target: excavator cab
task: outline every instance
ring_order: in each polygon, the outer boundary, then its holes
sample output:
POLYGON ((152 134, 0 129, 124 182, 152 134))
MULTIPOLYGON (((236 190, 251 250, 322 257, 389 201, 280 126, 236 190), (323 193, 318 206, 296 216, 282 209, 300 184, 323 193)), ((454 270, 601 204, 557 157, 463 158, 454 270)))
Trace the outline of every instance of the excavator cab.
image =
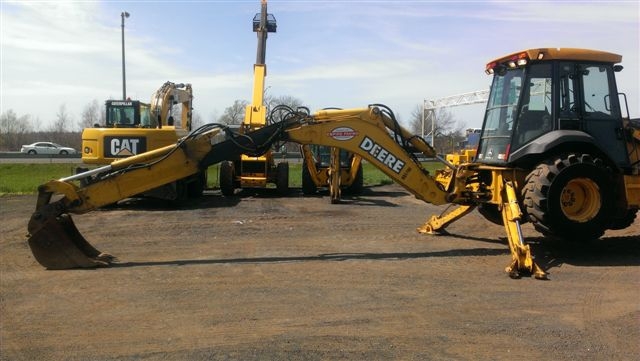
POLYGON ((521 166, 528 167, 546 158, 548 154, 565 152, 570 148, 585 148, 585 152, 596 153, 617 166, 624 167, 629 165, 624 138, 622 132, 623 125, 614 73, 622 67, 614 64, 622 60, 617 54, 579 49, 535 49, 497 59, 487 65, 487 73, 494 74, 478 151, 477 162, 495 165, 521 166))
POLYGON ((136 100, 108 100, 105 102, 106 114, 106 128, 115 128, 148 127, 150 120, 150 107, 149 105, 136 100))

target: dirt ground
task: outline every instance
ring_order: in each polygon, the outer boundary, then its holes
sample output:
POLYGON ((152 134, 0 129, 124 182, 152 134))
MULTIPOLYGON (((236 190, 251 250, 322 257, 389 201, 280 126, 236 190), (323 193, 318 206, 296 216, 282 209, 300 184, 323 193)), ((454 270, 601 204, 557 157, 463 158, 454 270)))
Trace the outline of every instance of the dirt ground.
POLYGON ((48 271, 35 262, 25 241, 26 225, 35 204, 35 196, 0 197, 1 233, 0 360, 409 360, 640 360, 640 220, 626 230, 607 233, 600 241, 569 244, 544 240, 527 224, 523 228, 539 264, 551 274, 548 282, 528 277, 512 280, 503 272, 510 259, 503 229, 484 220, 475 212, 449 227, 450 235, 428 236, 414 231, 431 215, 445 209, 420 202, 395 185, 367 188, 364 194, 332 206, 327 195, 304 198, 298 190, 285 199, 246 190, 233 200, 212 191, 194 205, 173 210, 145 200, 73 217, 78 227, 93 246, 118 256, 120 263, 107 269, 48 271))

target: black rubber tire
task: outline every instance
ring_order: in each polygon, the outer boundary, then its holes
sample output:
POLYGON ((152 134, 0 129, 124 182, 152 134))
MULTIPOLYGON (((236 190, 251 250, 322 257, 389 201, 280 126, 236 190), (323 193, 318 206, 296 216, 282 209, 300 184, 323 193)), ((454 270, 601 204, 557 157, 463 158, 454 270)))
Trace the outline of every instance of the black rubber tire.
POLYGON ((29 154, 33 155, 37 154, 37 151, 33 150, 29 150, 28 153, 29 154))
POLYGON ((223 161, 220 165, 220 172, 219 179, 220 187, 221 191, 224 196, 232 196, 235 194, 234 179, 234 166, 233 162, 229 161, 223 161))
POLYGON ((313 180, 311 176, 310 170, 308 168, 305 163, 303 163, 302 170, 302 189, 303 195, 313 195, 317 193, 317 186, 313 180))
POLYGON ((617 230, 625 229, 631 226, 635 221, 638 210, 636 209, 629 209, 623 218, 616 218, 612 219, 608 229, 617 230))
POLYGON ((289 193, 289 166, 288 162, 282 162, 277 164, 276 169, 276 190, 279 195, 284 196, 289 193))
POLYGON ((613 204, 613 193, 611 187, 610 171, 599 158, 594 159, 590 154, 570 154, 561 156, 538 165, 526 178, 526 183, 522 191, 524 202, 524 210, 535 229, 544 234, 568 240, 585 241, 601 237, 610 223, 611 208, 613 204))
POLYGON ((354 180, 351 185, 350 185, 345 189, 346 193, 353 195, 358 195, 362 193, 364 187, 364 183, 363 170, 362 165, 360 164, 357 171, 356 176, 354 180))
POLYGON ((198 173, 190 178, 187 187, 188 198, 198 198, 203 195, 207 180, 206 175, 206 171, 198 173))
POLYGON ((59 154, 62 155, 66 155, 69 153, 65 150, 61 150, 59 154))

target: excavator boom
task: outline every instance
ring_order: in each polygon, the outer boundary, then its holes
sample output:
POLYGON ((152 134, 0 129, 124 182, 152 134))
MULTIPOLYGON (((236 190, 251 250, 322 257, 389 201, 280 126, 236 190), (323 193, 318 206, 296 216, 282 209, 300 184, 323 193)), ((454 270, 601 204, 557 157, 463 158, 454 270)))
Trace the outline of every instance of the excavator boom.
POLYGON ((37 261, 47 269, 59 269, 104 266, 113 261, 114 257, 99 251, 88 243, 74 225, 70 213, 80 214, 85 213, 154 188, 194 174, 211 165, 241 154, 259 155, 267 151, 281 133, 285 123, 279 123, 264 127, 253 132, 248 136, 242 136, 228 130, 227 126, 215 125, 206 125, 191 133, 176 144, 114 162, 110 165, 58 180, 53 180, 39 187, 36 208, 28 224, 29 237, 28 243, 37 261), (221 132, 227 133, 225 140, 221 132))
POLYGON ((258 156, 268 151, 275 141, 293 141, 302 144, 316 144, 345 149, 359 155, 376 166, 420 199, 435 204, 446 204, 450 197, 441 183, 435 181, 413 156, 411 152, 421 152, 430 157, 436 153, 422 138, 413 136, 397 124, 390 110, 376 106, 366 108, 346 110, 324 110, 311 115, 294 111, 282 121, 242 134, 235 133, 222 126, 210 125, 193 132, 176 144, 114 162, 107 166, 58 180, 53 180, 39 187, 37 205, 28 227, 30 235, 28 242, 37 260, 46 268, 53 269, 101 266, 113 261, 113 257, 99 251, 88 243, 74 225, 70 213, 81 214, 162 185, 194 174, 210 165, 226 160, 236 158, 242 154, 258 156), (226 140, 220 135, 224 130, 227 134, 226 140))

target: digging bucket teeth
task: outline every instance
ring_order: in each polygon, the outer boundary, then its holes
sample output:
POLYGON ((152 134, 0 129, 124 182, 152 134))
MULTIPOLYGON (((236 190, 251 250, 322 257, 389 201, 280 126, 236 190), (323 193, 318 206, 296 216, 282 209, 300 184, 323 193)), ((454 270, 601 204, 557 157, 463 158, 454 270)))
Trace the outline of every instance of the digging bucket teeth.
POLYGON ((115 261, 115 257, 99 251, 84 239, 75 225, 70 215, 62 212, 60 204, 52 203, 40 208, 32 215, 28 227, 29 234, 28 243, 35 258, 41 265, 50 270, 77 268, 92 268, 106 266, 115 261))

